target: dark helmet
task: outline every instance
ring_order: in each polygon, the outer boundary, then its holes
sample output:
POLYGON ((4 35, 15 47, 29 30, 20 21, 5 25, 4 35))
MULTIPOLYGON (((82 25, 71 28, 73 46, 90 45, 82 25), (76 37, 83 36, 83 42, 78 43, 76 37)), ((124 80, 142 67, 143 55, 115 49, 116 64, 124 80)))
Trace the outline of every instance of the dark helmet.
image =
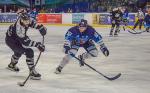
POLYGON ((24 20, 30 20, 29 15, 26 13, 22 13, 20 16, 21 19, 24 20))
POLYGON ((79 27, 87 27, 88 23, 87 25, 87 20, 83 19, 82 18, 79 24, 79 27))
POLYGON ((26 13, 22 13, 20 16, 20 23, 21 21, 22 25, 27 26, 30 24, 30 18, 28 14, 26 13))

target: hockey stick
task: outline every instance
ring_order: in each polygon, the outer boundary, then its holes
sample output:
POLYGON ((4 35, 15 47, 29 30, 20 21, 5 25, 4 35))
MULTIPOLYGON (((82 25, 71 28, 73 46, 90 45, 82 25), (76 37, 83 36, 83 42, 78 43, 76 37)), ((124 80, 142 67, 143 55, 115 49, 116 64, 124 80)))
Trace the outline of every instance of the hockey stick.
POLYGON ((80 62, 84 63, 84 65, 85 65, 96 72, 101 75, 105 78, 111 81, 114 80, 118 79, 121 75, 121 73, 120 73, 113 77, 108 77, 100 72, 98 71, 94 68, 86 63, 82 61, 73 54, 69 54, 80 62))
POLYGON ((137 32, 133 32, 129 30, 128 31, 129 33, 134 34, 140 34, 148 31, 144 30, 146 31, 137 32))
POLYGON ((130 32, 128 33, 135 34, 140 34, 148 31, 145 30, 145 31, 138 32, 131 28, 132 27, 126 26, 127 28, 131 29, 126 31, 130 32), (129 31, 131 30, 132 30, 133 31, 129 31))
MULTIPOLYGON (((34 66, 32 68, 28 76, 25 80, 24 82, 18 82, 17 84, 22 87, 23 86, 24 86, 29 79, 31 74, 34 67, 36 67, 37 64, 39 60, 42 53, 43 52, 40 52, 34 66)), ((43 37, 42 44, 44 44, 44 35, 43 37)))

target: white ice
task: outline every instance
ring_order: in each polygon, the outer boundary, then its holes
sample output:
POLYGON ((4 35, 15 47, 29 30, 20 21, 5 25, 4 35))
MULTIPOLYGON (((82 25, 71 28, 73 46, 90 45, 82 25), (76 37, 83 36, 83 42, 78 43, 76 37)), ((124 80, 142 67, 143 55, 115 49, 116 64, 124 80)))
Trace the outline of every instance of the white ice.
MULTIPOLYGON (((42 55, 36 68, 42 75, 42 80, 39 81, 29 80, 25 86, 21 87, 17 85, 17 82, 23 82, 28 75, 28 69, 25 60, 25 56, 22 56, 20 60, 18 65, 21 70, 19 73, 15 73, 6 69, 7 66, 10 62, 10 58, 13 53, 10 48, 7 47, 5 43, 5 35, 8 25, 0 25, 0 83, 0 93, 150 93, 150 33, 145 33, 138 35, 134 35, 127 32, 121 31, 118 37, 108 37, 109 32, 110 28, 95 28, 103 37, 105 43, 110 51, 110 56, 106 57, 99 51, 99 57, 86 60, 87 63, 95 68, 102 73, 110 77, 122 72, 122 76, 118 79, 114 81, 109 81, 98 74, 92 70, 85 66, 84 67, 80 67, 77 60, 72 59, 68 65, 63 69, 62 74, 58 75, 54 74, 55 69, 59 64, 65 54, 62 52, 62 48, 64 37, 64 35, 69 27, 55 26, 47 26, 48 32, 45 38, 46 51, 42 55)), ((42 38, 37 30, 30 29, 28 33, 31 39, 38 41, 42 41, 42 38)), ((34 48, 35 52, 35 61, 39 53, 39 51, 35 48, 34 48)), ((85 50, 80 49, 80 54, 85 50)))

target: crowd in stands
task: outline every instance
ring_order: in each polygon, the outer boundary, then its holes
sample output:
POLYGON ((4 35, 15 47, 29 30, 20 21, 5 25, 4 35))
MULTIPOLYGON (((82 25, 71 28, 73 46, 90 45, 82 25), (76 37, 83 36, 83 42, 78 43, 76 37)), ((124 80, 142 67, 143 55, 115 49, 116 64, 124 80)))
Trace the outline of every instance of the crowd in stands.
POLYGON ((52 13, 72 13, 87 12, 110 12, 113 8, 123 6, 127 6, 130 12, 136 12, 137 9, 136 4, 136 0, 78 0, 81 2, 77 2, 72 4, 65 4, 62 6, 60 6, 56 8, 50 8, 48 9, 44 8, 45 10, 45 12, 52 13))
MULTIPOLYGON (((41 9, 37 7, 40 13, 73 13, 88 12, 110 12, 113 8, 117 7, 124 6, 128 7, 129 12, 137 12, 137 6, 136 4, 137 0, 76 0, 79 2, 75 2, 71 4, 64 4, 53 8, 49 8, 42 6, 42 8, 41 9)), ((11 9, 7 12, 16 12, 11 9)), ((0 12, 3 12, 3 9, 0 9, 0 12)))

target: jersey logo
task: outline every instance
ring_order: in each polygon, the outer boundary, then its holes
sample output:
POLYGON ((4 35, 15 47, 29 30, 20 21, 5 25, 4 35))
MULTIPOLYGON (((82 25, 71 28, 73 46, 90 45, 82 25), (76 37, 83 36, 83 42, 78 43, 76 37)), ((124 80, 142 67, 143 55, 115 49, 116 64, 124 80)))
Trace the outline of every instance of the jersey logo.
POLYGON ((76 37, 76 38, 79 44, 83 44, 89 40, 89 37, 87 36, 81 36, 81 38, 78 34, 76 37))
POLYGON ((120 15, 121 14, 116 14, 115 17, 119 17, 120 15))
POLYGON ((70 36, 73 34, 71 32, 66 32, 68 33, 65 35, 70 36))

